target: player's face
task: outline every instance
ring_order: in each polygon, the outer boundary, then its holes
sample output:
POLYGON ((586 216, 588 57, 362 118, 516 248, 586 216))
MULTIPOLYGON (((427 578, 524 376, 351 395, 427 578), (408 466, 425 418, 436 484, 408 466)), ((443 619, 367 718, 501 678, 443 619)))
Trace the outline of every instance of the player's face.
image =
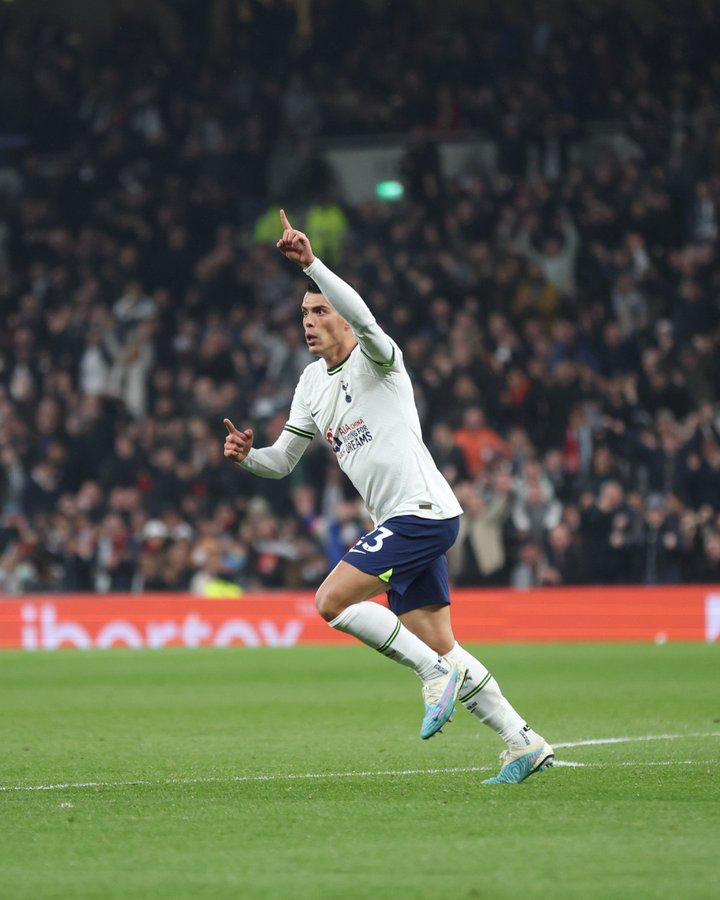
POLYGON ((303 300, 302 307, 303 324, 306 343, 310 352, 319 356, 332 356, 334 352, 344 341, 349 327, 347 323, 330 304, 323 295, 315 293, 306 293, 303 300))

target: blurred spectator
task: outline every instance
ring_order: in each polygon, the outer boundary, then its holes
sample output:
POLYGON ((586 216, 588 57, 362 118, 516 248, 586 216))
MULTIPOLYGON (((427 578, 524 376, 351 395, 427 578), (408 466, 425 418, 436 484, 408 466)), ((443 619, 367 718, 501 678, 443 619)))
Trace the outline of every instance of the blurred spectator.
POLYGON ((643 527, 638 549, 638 575, 644 584, 673 584, 681 581, 681 565, 684 547, 678 519, 666 510, 664 498, 659 494, 651 494, 646 501, 643 527))
POLYGON ((489 465, 492 460, 507 453, 506 444, 495 430, 487 426, 484 410, 477 406, 470 406, 462 415, 462 427, 453 434, 454 443, 463 451, 466 470, 471 477, 475 477, 489 465))
POLYGON ((521 545, 518 560, 511 570, 510 584, 514 589, 525 590, 535 587, 539 587, 545 585, 546 562, 542 549, 536 543, 528 542, 521 545))
POLYGON ((689 575, 692 582, 711 584, 720 584, 720 530, 708 530, 701 536, 699 551, 691 566, 689 575))
POLYGON ((633 513, 626 502, 625 493, 618 481, 608 480, 601 487, 597 498, 585 494, 581 523, 581 533, 587 548, 589 565, 588 569, 589 581, 593 583, 624 583, 632 580, 633 546, 633 513))
POLYGON ((545 534, 560 522, 562 511, 562 505, 552 497, 547 495, 539 481, 535 480, 528 484, 522 495, 517 498, 512 510, 512 519, 514 527, 521 540, 529 540, 534 543, 541 545, 545 534))
POLYGON ((574 294, 575 280, 574 268, 579 246, 579 234, 574 224, 568 216, 564 216, 561 221, 559 234, 545 232, 541 249, 536 248, 532 239, 533 230, 537 223, 532 217, 522 227, 517 236, 514 250, 537 265, 549 284, 555 288, 559 295, 568 296, 574 294))
POLYGON ((556 585, 578 585, 588 583, 588 561, 577 534, 573 534, 565 522, 560 522, 548 530, 545 551, 545 566, 542 572, 542 583, 549 586, 556 585))
POLYGON ((307 232, 313 235, 314 247, 317 247, 317 254, 329 265, 335 265, 339 260, 342 247, 347 231, 347 219, 341 207, 337 204, 326 203, 328 204, 314 204, 309 208, 306 218, 305 227, 307 232))
POLYGON ((466 466, 465 457, 461 448, 455 441, 452 429, 446 422, 436 422, 433 426, 428 446, 436 464, 441 472, 451 485, 466 479, 468 474, 466 466))
POLYGON ((100 592, 117 591, 130 591, 132 587, 132 579, 134 571, 134 563, 131 546, 132 540, 129 530, 121 515, 111 512, 103 519, 98 534, 96 557, 95 589, 100 592))
POLYGON ((499 471, 485 493, 469 482, 463 482, 456 485, 456 493, 465 513, 460 520, 460 527, 457 539, 449 554, 450 575, 458 586, 478 585, 487 586, 499 585, 507 582, 506 564, 507 560, 503 539, 503 527, 509 513, 511 504, 512 480, 509 474, 499 471))

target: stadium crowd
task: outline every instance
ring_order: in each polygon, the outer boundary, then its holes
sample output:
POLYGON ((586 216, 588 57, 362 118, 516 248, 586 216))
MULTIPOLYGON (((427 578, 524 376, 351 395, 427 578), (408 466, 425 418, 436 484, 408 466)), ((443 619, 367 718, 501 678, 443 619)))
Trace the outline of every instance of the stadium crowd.
POLYGON ((562 26, 537 16, 532 27, 491 20, 449 20, 414 28, 388 3, 380 31, 358 15, 355 29, 321 17, 313 43, 296 42, 290 61, 278 59, 277 28, 293 29, 284 3, 249 4, 276 24, 272 44, 262 23, 234 35, 241 62, 213 60, 188 36, 188 54, 175 57, 142 22, 126 22, 97 50, 79 48, 64 29, 46 24, 24 45, 2 34, 0 210, 0 592, 188 590, 230 596, 252 588, 313 587, 371 523, 319 436, 288 480, 266 481, 245 474, 223 459, 223 415, 255 428, 257 445, 272 441, 283 427, 296 379, 308 361, 298 312, 304 286, 272 245, 266 159, 280 141, 296 141, 303 161, 283 197, 324 258, 361 292, 381 323, 403 348, 428 444, 466 511, 449 565, 456 585, 720 582, 720 68, 714 55, 720 20, 711 3, 692 5, 672 27, 654 29, 618 12, 600 18, 576 8, 562 26), (402 201, 348 206, 337 195, 316 150, 322 136, 412 130, 402 169, 407 193, 402 201), (432 135, 469 127, 481 129, 498 144, 498 169, 444 179, 432 135), (590 167, 572 160, 571 141, 605 118, 632 140, 636 155, 606 153, 590 167), (528 147, 537 148, 540 162, 528 175, 528 147))

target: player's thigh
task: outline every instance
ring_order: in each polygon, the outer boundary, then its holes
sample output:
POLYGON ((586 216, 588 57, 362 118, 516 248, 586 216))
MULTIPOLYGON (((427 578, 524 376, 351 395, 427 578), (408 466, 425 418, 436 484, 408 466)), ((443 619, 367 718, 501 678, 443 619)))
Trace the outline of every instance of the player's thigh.
POLYGON ((444 655, 454 648, 455 640, 451 623, 450 605, 445 604, 439 604, 420 607, 401 614, 398 616, 404 626, 439 654, 444 655))
POLYGON ((316 594, 316 606, 321 616, 329 622, 338 615, 348 606, 371 598, 386 591, 388 586, 376 576, 361 571, 345 561, 341 560, 321 584, 316 594))

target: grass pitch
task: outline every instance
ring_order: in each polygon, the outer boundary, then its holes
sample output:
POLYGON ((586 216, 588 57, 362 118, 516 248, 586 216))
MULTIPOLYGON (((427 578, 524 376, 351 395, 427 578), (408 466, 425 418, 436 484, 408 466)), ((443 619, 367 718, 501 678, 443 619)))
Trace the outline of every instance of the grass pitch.
POLYGON ((674 737, 558 748, 557 759, 582 766, 556 768, 517 786, 482 787, 480 781, 497 770, 498 739, 461 708, 444 734, 421 743, 419 683, 411 673, 364 648, 320 648, 75 652, 0 655, 3 676, 0 883, 2 898, 366 898, 720 898, 717 864, 720 827, 720 667, 718 646, 496 646, 476 648, 511 700, 553 744, 616 738, 674 737))

